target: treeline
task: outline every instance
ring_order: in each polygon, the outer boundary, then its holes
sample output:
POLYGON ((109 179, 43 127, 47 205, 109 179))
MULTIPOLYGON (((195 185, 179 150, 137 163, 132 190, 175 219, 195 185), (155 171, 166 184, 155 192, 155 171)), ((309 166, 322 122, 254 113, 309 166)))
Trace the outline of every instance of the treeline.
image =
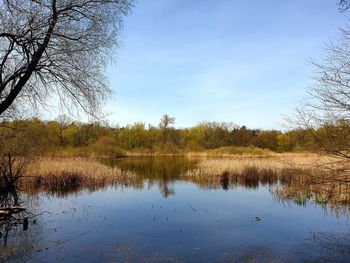
POLYGON ((164 114, 159 126, 146 125, 142 123, 137 123, 123 127, 112 127, 98 123, 82 123, 70 120, 67 116, 61 116, 53 121, 45 121, 38 119, 5 122, 1 124, 0 134, 2 141, 2 147, 16 148, 20 144, 30 147, 37 153, 44 154, 61 151, 81 155, 94 153, 104 155, 123 155, 128 151, 170 153, 203 151, 225 147, 256 147, 277 152, 285 152, 303 150, 314 143, 313 131, 301 130, 295 130, 284 132, 273 130, 266 130, 250 129, 245 126, 236 126, 231 123, 203 122, 193 127, 180 129, 172 127, 174 119, 164 114))

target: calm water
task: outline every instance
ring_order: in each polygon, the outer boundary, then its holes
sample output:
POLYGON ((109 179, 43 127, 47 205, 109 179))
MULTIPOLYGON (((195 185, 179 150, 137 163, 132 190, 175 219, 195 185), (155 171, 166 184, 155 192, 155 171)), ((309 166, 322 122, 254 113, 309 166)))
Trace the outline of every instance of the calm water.
POLYGON ((219 185, 200 184, 181 179, 181 174, 195 167, 196 161, 171 158, 136 158, 105 162, 111 165, 115 165, 125 170, 133 171, 143 178, 142 182, 131 186, 110 187, 93 191, 86 190, 78 193, 61 195, 52 195, 40 194, 32 196, 23 196, 34 215, 41 214, 30 218, 28 230, 23 231, 21 225, 10 230, 4 247, 4 234, 0 239, 2 246, 0 250, 2 256, 15 252, 9 261, 18 262, 26 261, 31 262, 350 262, 350 226, 347 213, 310 203, 303 206, 284 200, 278 200, 270 193, 270 186, 260 184, 256 187, 231 186, 226 190, 219 185))

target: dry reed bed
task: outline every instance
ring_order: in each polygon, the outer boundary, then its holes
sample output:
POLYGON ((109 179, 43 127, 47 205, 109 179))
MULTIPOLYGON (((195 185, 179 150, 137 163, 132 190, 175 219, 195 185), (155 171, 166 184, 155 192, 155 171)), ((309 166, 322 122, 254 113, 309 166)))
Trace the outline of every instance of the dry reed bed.
POLYGON ((39 189, 51 191, 69 191, 83 187, 88 188, 94 188, 103 187, 112 184, 128 184, 136 181, 137 177, 135 173, 121 171, 119 168, 111 167, 105 165, 95 160, 80 158, 39 158, 29 165, 26 171, 25 177, 19 182, 19 187, 25 190, 32 190, 39 189))
POLYGON ((242 186, 250 188, 257 188, 260 184, 274 186, 270 188, 276 196, 284 200, 289 199, 294 199, 297 203, 304 204, 308 199, 322 204, 329 203, 333 205, 350 202, 350 178, 349 174, 337 172, 335 168, 339 165, 338 160, 311 154, 282 154, 277 155, 272 158, 248 158, 203 160, 199 162, 197 169, 187 172, 186 177, 203 184, 207 183, 216 184, 224 188, 231 186, 242 186))
POLYGON ((262 154, 256 153, 258 154, 248 153, 241 154, 233 153, 224 153, 226 152, 219 153, 213 152, 207 151, 209 152, 188 152, 183 155, 190 158, 192 157, 197 158, 195 157, 202 158, 212 158, 239 159, 244 159, 253 158, 251 159, 260 158, 267 158, 267 159, 271 158, 276 154, 262 154))
POLYGON ((155 151, 155 152, 145 150, 143 151, 126 151, 126 157, 176 157, 185 156, 185 153, 180 153, 182 152, 176 153, 171 153, 159 152, 155 151))
POLYGON ((234 174, 238 175, 244 173, 248 169, 254 168, 257 172, 272 171, 276 174, 280 174, 282 170, 294 168, 312 170, 317 168, 317 170, 323 165, 331 161, 317 155, 310 154, 304 153, 306 154, 277 154, 268 158, 256 158, 243 156, 239 158, 229 159, 206 159, 199 162, 197 169, 188 172, 187 175, 191 177, 195 176, 216 177, 221 175, 224 173, 234 174))
POLYGON ((206 151, 190 152, 182 151, 171 153, 167 152, 135 151, 126 151, 125 156, 130 157, 175 157, 204 158, 271 158, 280 154, 267 151, 252 152, 240 153, 236 153, 219 151, 211 150, 206 151))

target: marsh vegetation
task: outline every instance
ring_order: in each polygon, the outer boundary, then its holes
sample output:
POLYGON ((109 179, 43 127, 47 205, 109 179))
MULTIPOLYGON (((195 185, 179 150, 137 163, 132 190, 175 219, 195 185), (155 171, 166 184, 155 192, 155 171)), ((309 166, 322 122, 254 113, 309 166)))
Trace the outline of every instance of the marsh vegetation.
POLYGON ((333 207, 347 205, 350 203, 350 177, 348 173, 340 172, 334 167, 336 162, 333 158, 309 154, 289 154, 265 158, 215 159, 204 160, 200 161, 197 168, 186 173, 186 177, 202 183, 208 183, 220 185, 225 189, 239 185, 251 188, 259 188, 259 185, 265 185, 269 186, 272 193, 278 198, 282 200, 292 200, 302 205, 309 201, 318 204, 324 205, 328 203, 333 207), (334 169, 329 169, 331 164, 334 169))
MULTIPOLYGON (((105 261, 113 260, 122 261, 159 262, 175 260, 179 262, 209 260, 249 262, 279 262, 288 258, 291 262, 328 260, 336 256, 339 262, 346 262, 350 257, 346 247, 350 245, 347 233, 348 203, 349 199, 339 200, 337 195, 325 194, 323 186, 305 178, 295 170, 287 169, 285 164, 272 159, 260 158, 219 159, 174 157, 134 157, 117 159, 102 159, 89 164, 79 159, 65 159, 59 160, 41 159, 38 164, 28 170, 42 175, 43 181, 51 172, 56 171, 58 177, 62 171, 83 172, 85 168, 74 168, 74 162, 90 169, 95 165, 109 178, 101 183, 98 176, 86 174, 86 179, 95 178, 89 183, 76 187, 62 174, 62 180, 66 184, 23 184, 22 192, 18 192, 22 206, 26 205, 30 211, 22 215, 30 218, 27 231, 23 231, 23 225, 13 225, 2 253, 2 259, 14 261, 41 261, 48 257, 61 261, 69 261, 73 254, 75 261, 82 262, 88 260, 105 261), (278 235, 275 229, 283 229, 278 235), (310 249, 316 253, 310 254, 310 249)), ((306 163, 305 158, 317 158, 313 155, 295 157, 301 167, 306 163)), ((348 193, 349 188, 343 188, 343 193, 348 193)))
POLYGON ((18 183, 18 188, 19 188, 27 192, 31 190, 35 192, 41 191, 46 192, 69 192, 92 188, 102 188, 110 185, 123 184, 129 184, 137 180, 136 176, 133 172, 119 170, 119 168, 106 166, 95 160, 92 160, 80 158, 53 158, 39 158, 34 161, 28 166, 25 174, 18 183))

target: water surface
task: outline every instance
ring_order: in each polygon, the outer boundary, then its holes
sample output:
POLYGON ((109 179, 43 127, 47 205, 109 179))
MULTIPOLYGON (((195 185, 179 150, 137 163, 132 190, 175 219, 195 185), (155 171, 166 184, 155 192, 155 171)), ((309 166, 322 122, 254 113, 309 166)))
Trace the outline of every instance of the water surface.
MULTIPOLYGON (((117 160, 103 160, 110 165, 115 165, 124 170, 136 172, 143 180, 132 186, 112 186, 92 191, 88 189, 77 193, 25 195, 21 196, 34 214, 30 219, 28 230, 23 231, 21 225, 13 227, 9 232, 5 247, 0 248, 3 260, 6 254, 11 255, 11 250, 17 253, 7 259, 12 262, 184 262, 350 262, 350 229, 347 208, 340 210, 310 202, 299 205, 292 201, 279 199, 271 193, 271 186, 256 182, 254 187, 233 185, 228 186, 195 183, 180 176, 188 170, 195 167, 197 161, 178 158, 130 158, 117 160)), ((4 234, 0 240, 4 243, 4 234)))

